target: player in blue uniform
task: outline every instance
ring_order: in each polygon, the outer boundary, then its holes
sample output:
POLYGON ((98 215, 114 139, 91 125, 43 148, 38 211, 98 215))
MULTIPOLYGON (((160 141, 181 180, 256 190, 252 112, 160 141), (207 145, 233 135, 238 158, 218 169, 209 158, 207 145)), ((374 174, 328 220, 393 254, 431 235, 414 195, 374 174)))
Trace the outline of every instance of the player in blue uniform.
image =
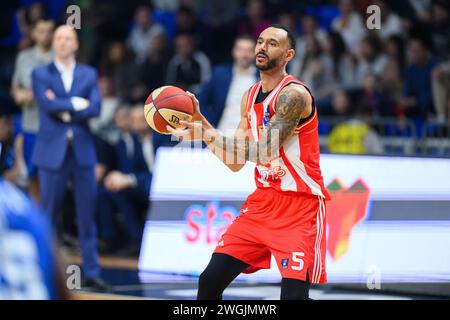
POLYGON ((13 185, 0 176, 0 300, 9 299, 18 299, 22 300, 35 299, 62 299, 67 297, 60 272, 58 269, 53 245, 51 228, 35 204, 13 185))

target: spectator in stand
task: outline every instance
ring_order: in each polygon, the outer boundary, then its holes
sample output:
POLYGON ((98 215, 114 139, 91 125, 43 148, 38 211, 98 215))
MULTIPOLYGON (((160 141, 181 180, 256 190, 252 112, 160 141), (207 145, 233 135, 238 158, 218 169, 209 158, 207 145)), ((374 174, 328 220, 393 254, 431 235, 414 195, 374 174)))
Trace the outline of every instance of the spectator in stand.
POLYGON ((403 97, 400 104, 401 112, 408 117, 418 120, 424 120, 429 114, 434 113, 431 82, 431 75, 432 71, 435 66, 435 62, 431 55, 428 44, 421 38, 411 38, 408 43, 409 65, 406 70, 405 74, 404 83, 403 97))
POLYGON ((334 94, 332 100, 332 106, 331 111, 328 115, 339 117, 349 117, 353 115, 354 113, 354 108, 351 102, 351 100, 349 94, 344 90, 337 90, 334 94))
MULTIPOLYGON (((104 254, 109 254, 117 252, 117 250, 123 247, 123 242, 129 242, 129 239, 120 239, 117 224, 116 206, 111 199, 112 193, 105 187, 105 179, 110 172, 117 169, 116 146, 120 144, 124 147, 126 156, 130 156, 134 151, 133 139, 131 131, 130 114, 131 107, 127 105, 121 105, 116 111, 114 115, 114 125, 116 129, 116 133, 115 140, 112 146, 112 150, 107 150, 107 146, 97 139, 97 150, 99 157, 96 168, 97 183, 99 184, 97 207, 97 215, 99 238, 99 250, 104 254), (113 156, 108 158, 103 157, 106 150, 113 156), (114 158, 112 162, 110 158, 114 158)), ((124 216, 126 213, 122 213, 124 216)))
POLYGON ((142 86, 146 96, 155 89, 164 85, 166 79, 168 63, 169 63, 167 40, 162 34, 153 38, 149 44, 149 49, 146 57, 143 63, 139 68, 139 85, 142 86))
POLYGON ((330 109, 332 93, 337 87, 336 79, 334 78, 333 67, 333 61, 328 55, 323 55, 321 49, 319 41, 312 34, 306 37, 306 44, 304 57, 301 59, 296 58, 293 62, 291 69, 291 73, 306 84, 314 92, 318 109, 330 109))
POLYGON ((432 48, 433 54, 438 62, 442 62, 446 60, 450 55, 450 15, 449 2, 444 0, 434 0, 432 8, 432 20, 430 24, 430 30, 429 34, 431 35, 432 48))
POLYGON ((445 122, 450 123, 450 57, 446 62, 439 65, 433 70, 432 78, 433 90, 433 99, 436 110, 437 116, 437 120, 443 123, 445 122))
POLYGON ((209 80, 211 73, 211 66, 208 58, 202 51, 197 51, 195 41, 191 34, 178 34, 175 39, 175 54, 171 59, 168 66, 167 78, 166 83, 180 87, 193 93, 197 93, 200 86, 204 83, 209 80))
POLYGON ((236 38, 232 51, 233 60, 233 64, 225 64, 214 67, 211 78, 201 89, 198 95, 198 98, 202 106, 202 111, 211 123, 225 134, 229 130, 233 130, 233 134, 239 123, 241 115, 240 108, 242 97, 247 89, 257 82, 257 71, 254 65, 254 53, 255 41, 251 35, 241 35, 236 38))
POLYGON ((375 29, 375 31, 381 39, 386 40, 392 36, 402 36, 402 21, 400 17, 394 12, 391 9, 389 2, 385 0, 375 0, 375 5, 379 6, 381 15, 381 24, 380 29, 375 29))
POLYGON ((206 51, 213 64, 230 63, 229 51, 232 47, 237 32, 236 23, 240 8, 240 0, 217 0, 213 1, 209 0, 194 0, 193 2, 197 2, 198 14, 208 31, 207 34, 207 39, 204 43, 207 47, 206 51))
POLYGON ((357 59, 350 53, 349 53, 340 34, 332 31, 327 34, 327 35, 322 45, 323 54, 332 63, 331 71, 335 80, 336 80, 339 87, 345 90, 353 90, 357 88, 358 84, 356 75, 357 67, 357 59))
POLYGON ((377 77, 381 77, 385 69, 386 65, 388 61, 387 57, 384 53, 383 48, 383 44, 380 38, 375 34, 370 34, 364 38, 361 44, 361 48, 360 52, 359 61, 357 69, 357 79, 358 83, 362 84, 366 75, 370 73, 374 73, 377 77))
POLYGON ((154 22, 152 16, 152 10, 150 6, 146 5, 141 5, 135 10, 134 19, 134 24, 130 33, 127 40, 128 45, 132 49, 135 54, 136 62, 140 63, 145 59, 147 48, 148 50, 148 45, 152 38, 158 35, 164 34, 164 30, 163 26, 159 24, 154 22))
POLYGON ((360 15, 354 8, 353 0, 339 0, 339 8, 342 16, 337 17, 332 23, 332 30, 333 30, 341 34, 341 35, 344 40, 349 51, 353 53, 357 52, 360 43, 366 33, 366 28, 360 15))
POLYGON ((360 110, 364 112, 365 116, 372 117, 389 116, 393 116, 393 105, 391 100, 390 102, 389 96, 382 92, 380 88, 380 82, 376 75, 370 73, 365 76, 362 89, 356 93, 356 103, 360 106, 360 110))
POLYGON ((325 41, 326 37, 326 32, 318 27, 317 21, 315 17, 310 15, 306 15, 301 18, 302 28, 302 35, 296 38, 296 59, 301 60, 305 57, 306 49, 306 39, 313 37, 321 44, 325 41))
POLYGON ((381 79, 382 89, 386 94, 390 96, 396 100, 400 99, 402 95, 403 81, 403 77, 405 68, 405 55, 404 42, 402 38, 398 36, 391 36, 386 42, 386 48, 387 62, 385 66, 384 70, 381 75, 381 79))
POLYGON ((37 104, 33 96, 31 78, 31 73, 33 69, 40 66, 49 64, 53 58, 53 53, 51 49, 51 43, 54 24, 52 20, 38 20, 31 28, 31 37, 35 44, 33 47, 22 51, 17 55, 12 82, 11 93, 15 103, 22 109, 21 130, 22 128, 23 144, 24 148, 23 153, 26 165, 26 174, 28 182, 28 189, 33 198, 37 201, 39 200, 39 186, 37 178, 37 169, 31 162, 31 157, 36 139, 36 135, 39 128, 39 116, 37 104))
MULTIPOLYGON (((123 216, 123 220, 127 235, 128 244, 119 251, 118 254, 128 256, 138 256, 142 234, 149 202, 149 192, 152 175, 152 171, 154 158, 154 148, 151 130, 148 125, 142 112, 142 106, 138 105, 131 110, 130 114, 132 134, 128 135, 129 140, 122 139, 115 145, 115 152, 117 163, 116 170, 111 171, 104 179, 104 186, 108 192, 102 194, 105 198, 100 200, 103 205, 101 213, 102 220, 113 219, 116 211, 123 216)), ((112 244, 118 235, 112 222, 113 229, 108 231, 108 239, 112 244)))
POLYGON ((253 36, 255 40, 259 37, 260 33, 271 25, 271 21, 266 18, 266 6, 264 0, 248 0, 246 10, 246 16, 242 18, 238 25, 237 31, 239 35, 245 34, 249 34, 253 36))
POLYGON ((298 41, 299 35, 297 30, 298 28, 297 14, 294 10, 286 8, 285 8, 278 14, 277 18, 277 22, 292 32, 295 36, 298 46, 298 41))
POLYGON ((102 97, 100 116, 89 120, 89 124, 92 131, 96 136, 110 143, 114 143, 115 129, 113 125, 113 118, 116 110, 119 106, 120 102, 115 89, 113 86, 112 81, 109 77, 104 76, 99 78, 99 83, 100 93, 102 97))
POLYGON ((104 55, 105 59, 100 63, 100 73, 111 78, 114 86, 117 90, 118 96, 121 102, 129 103, 141 101, 145 95, 145 91, 138 87, 139 81, 139 65, 134 61, 132 52, 121 41, 114 41, 108 45, 104 55))
POLYGON ((22 34, 22 38, 18 46, 19 50, 23 50, 27 48, 31 47, 34 41, 33 30, 38 21, 43 20, 49 20, 47 17, 46 11, 43 4, 39 2, 37 2, 27 5, 22 9, 17 12, 19 24, 20 31, 22 34))
POLYGON ((175 30, 176 34, 186 33, 190 34, 194 37, 198 44, 199 49, 203 50, 207 50, 207 44, 205 43, 208 39, 208 30, 207 26, 200 21, 197 17, 193 9, 187 6, 182 6, 176 11, 175 24, 175 30))
POLYGON ((415 17, 418 22, 428 24, 431 20, 432 19, 431 12, 432 0, 408 0, 410 8, 411 7, 412 7, 415 15, 415 17))
POLYGON ((333 128, 328 137, 328 146, 329 152, 335 153, 354 154, 383 154, 384 151, 382 142, 379 136, 373 128, 368 124, 367 119, 371 116, 367 114, 367 109, 360 107, 356 109, 356 113, 354 118, 348 119, 338 124, 333 128))

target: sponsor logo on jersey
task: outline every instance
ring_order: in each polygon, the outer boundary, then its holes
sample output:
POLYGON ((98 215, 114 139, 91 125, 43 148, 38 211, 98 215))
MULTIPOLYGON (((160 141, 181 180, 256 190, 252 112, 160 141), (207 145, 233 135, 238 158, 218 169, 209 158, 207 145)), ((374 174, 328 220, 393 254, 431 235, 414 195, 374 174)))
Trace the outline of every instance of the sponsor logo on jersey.
POLYGON ((272 168, 262 167, 258 166, 257 168, 262 180, 264 181, 273 180, 279 179, 286 175, 286 171, 280 166, 270 167, 272 168))
POLYGON ((288 267, 289 262, 289 258, 286 258, 281 260, 281 265, 282 269, 287 269, 288 267))

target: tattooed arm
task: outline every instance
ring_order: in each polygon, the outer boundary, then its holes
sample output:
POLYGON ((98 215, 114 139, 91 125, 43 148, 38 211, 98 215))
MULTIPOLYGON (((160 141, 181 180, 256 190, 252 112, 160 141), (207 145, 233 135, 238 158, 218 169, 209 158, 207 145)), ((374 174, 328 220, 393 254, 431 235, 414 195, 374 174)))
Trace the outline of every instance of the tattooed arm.
POLYGON ((204 132, 203 139, 210 149, 216 149, 225 150, 225 159, 220 159, 223 161, 241 159, 263 165, 268 163, 272 159, 277 156, 280 147, 292 133, 301 119, 307 117, 310 113, 312 109, 311 102, 311 97, 308 91, 302 85, 292 84, 282 89, 276 102, 275 113, 268 124, 266 128, 262 133, 258 142, 254 142, 249 140, 248 136, 241 138, 230 138, 222 136, 207 123, 204 123, 203 128, 204 132))
POLYGON ((266 127, 261 134, 258 142, 250 141, 248 132, 245 105, 245 99, 242 100, 241 107, 241 122, 238 128, 244 130, 245 133, 237 131, 234 137, 226 137, 220 134, 207 120, 201 113, 198 101, 192 93, 186 93, 192 98, 194 105, 193 121, 189 122, 183 121, 179 122, 187 126, 188 130, 174 129, 168 126, 167 130, 177 137, 184 139, 192 139, 201 138, 212 152, 233 171, 238 171, 243 167, 246 161, 250 161, 259 164, 264 165, 270 162, 270 160, 276 157, 281 146, 293 132, 301 119, 306 117, 310 114, 312 109, 311 102, 311 97, 309 93, 302 85, 292 84, 283 88, 278 96, 275 107, 275 113, 266 127))
MULTIPOLYGON (((215 155, 231 170, 234 172, 241 170, 244 166, 247 161, 241 157, 235 158, 233 153, 229 152, 225 153, 223 146, 215 144, 210 140, 204 140, 208 147, 212 152, 215 155)), ((246 91, 241 100, 241 118, 238 126, 235 132, 234 137, 228 139, 244 140, 246 139, 248 130, 247 123, 246 101, 247 99, 248 91, 246 91)), ((211 130, 212 126, 207 124, 208 128, 210 128, 211 133, 217 133, 217 131, 211 130)))

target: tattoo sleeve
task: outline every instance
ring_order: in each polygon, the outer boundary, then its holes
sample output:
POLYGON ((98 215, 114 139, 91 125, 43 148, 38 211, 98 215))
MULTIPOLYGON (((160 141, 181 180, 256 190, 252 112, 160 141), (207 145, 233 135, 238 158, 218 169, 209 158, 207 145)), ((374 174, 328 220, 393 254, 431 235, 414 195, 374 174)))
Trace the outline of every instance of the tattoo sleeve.
POLYGON ((250 161, 259 164, 265 164, 277 156, 280 147, 292 133, 311 103, 311 99, 309 94, 303 87, 297 86, 290 86, 283 89, 280 93, 276 102, 276 108, 275 113, 266 127, 261 131, 259 141, 255 142, 248 139, 239 139, 231 137, 227 137, 217 134, 206 144, 212 144, 214 149, 224 150, 224 157, 227 157, 221 161, 232 161, 235 163, 250 161))

